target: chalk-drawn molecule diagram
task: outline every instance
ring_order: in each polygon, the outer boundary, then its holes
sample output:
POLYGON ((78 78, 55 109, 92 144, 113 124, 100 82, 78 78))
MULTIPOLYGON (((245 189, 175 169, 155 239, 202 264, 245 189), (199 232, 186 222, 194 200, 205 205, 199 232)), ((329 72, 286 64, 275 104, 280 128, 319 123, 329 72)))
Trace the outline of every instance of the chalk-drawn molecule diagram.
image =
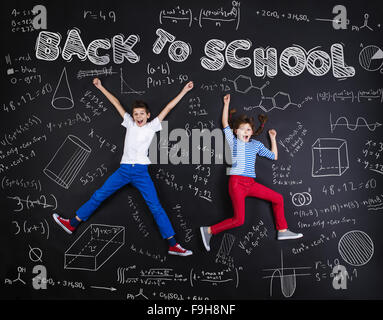
POLYGON ((129 300, 136 300, 141 297, 145 300, 149 300, 149 298, 143 294, 143 290, 141 287, 139 290, 139 293, 134 295, 130 293, 128 293, 126 298, 129 300))
POLYGON ((368 263, 372 257, 374 252, 374 245, 372 240, 365 232, 358 230, 352 230, 343 235, 340 240, 338 244, 338 250, 343 260, 347 263, 353 266, 362 266, 368 263))
POLYGON ((312 201, 312 197, 310 193, 308 192, 301 192, 293 194, 291 199, 293 204, 298 207, 310 205, 312 201))
POLYGON ((48 164, 43 170, 44 174, 53 181, 62 187, 68 189, 72 183, 86 161, 91 151, 90 147, 77 137, 73 135, 68 135, 65 140, 56 152, 53 157, 48 164))
POLYGON ((255 103, 254 107, 259 108, 265 112, 268 112, 274 109, 278 109, 283 110, 290 106, 295 106, 301 109, 301 104, 298 104, 291 102, 290 95, 286 93, 280 91, 272 96, 265 96, 263 91, 270 83, 268 80, 263 86, 259 87, 253 85, 251 77, 243 75, 239 75, 238 77, 233 80, 227 79, 227 81, 232 82, 234 86, 234 91, 244 94, 250 94, 251 98, 255 103))
POLYGON ((348 154, 347 141, 343 139, 329 138, 318 138, 312 146, 312 177, 340 176, 349 168, 349 161, 348 154))

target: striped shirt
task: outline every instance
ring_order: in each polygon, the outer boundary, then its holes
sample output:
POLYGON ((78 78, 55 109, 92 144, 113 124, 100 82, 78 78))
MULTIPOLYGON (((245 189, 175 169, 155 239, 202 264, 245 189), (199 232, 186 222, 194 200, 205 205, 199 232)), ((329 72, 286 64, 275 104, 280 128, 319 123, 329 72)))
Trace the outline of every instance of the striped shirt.
POLYGON ((261 142, 256 140, 252 139, 248 142, 244 142, 236 138, 233 133, 229 125, 223 129, 225 136, 226 140, 230 147, 232 159, 232 166, 230 170, 230 175, 237 175, 251 177, 256 178, 255 167, 255 163, 257 154, 261 156, 266 157, 272 160, 276 159, 275 158, 275 154, 264 146, 261 142))

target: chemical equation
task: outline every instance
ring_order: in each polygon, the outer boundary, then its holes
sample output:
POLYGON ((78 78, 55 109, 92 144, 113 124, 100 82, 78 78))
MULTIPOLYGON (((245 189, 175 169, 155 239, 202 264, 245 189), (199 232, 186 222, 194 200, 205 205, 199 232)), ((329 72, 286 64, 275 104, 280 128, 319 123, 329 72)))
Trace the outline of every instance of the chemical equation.
POLYGON ((197 23, 200 28, 206 27, 205 24, 212 25, 218 27, 229 24, 234 26, 237 31, 240 23, 240 1, 232 1, 231 4, 232 5, 230 9, 225 9, 221 7, 217 9, 200 9, 198 13, 194 12, 189 8, 182 8, 179 6, 169 9, 164 9, 160 11, 159 16, 159 20, 160 24, 169 23, 178 24, 187 22, 188 27, 191 27, 193 23, 197 23))
POLYGON ((13 225, 15 229, 13 235, 18 235, 23 234, 32 235, 36 234, 44 236, 48 241, 50 233, 49 230, 49 225, 46 219, 43 219, 45 220, 35 223, 31 223, 25 220, 24 221, 20 221, 12 220, 11 222, 13 225))
POLYGON ((291 252, 295 255, 300 254, 317 247, 323 246, 327 243, 337 238, 336 232, 332 232, 331 235, 320 234, 319 238, 311 241, 305 242, 305 241, 300 243, 297 247, 292 247, 291 252))
POLYGON ((102 10, 97 10, 99 11, 93 10, 83 10, 83 19, 86 20, 99 20, 116 22, 117 19, 115 11, 111 10, 107 12, 105 12, 102 10))
POLYGON ((108 141, 106 141, 108 140, 97 133, 96 134, 93 128, 90 128, 90 132, 89 132, 88 136, 95 139, 99 144, 100 149, 104 146, 109 149, 110 149, 109 151, 113 153, 117 151, 117 146, 114 144, 108 141))
POLYGON ((182 211, 182 207, 180 204, 176 204, 172 209, 172 213, 176 218, 179 224, 179 226, 184 234, 184 242, 186 243, 190 242, 194 235, 191 227, 190 224, 183 215, 181 209, 182 211))
POLYGON ((327 196, 333 196, 339 193, 348 193, 353 191, 364 190, 369 190, 376 189, 377 185, 377 183, 376 179, 372 178, 364 182, 357 182, 349 181, 345 182, 340 185, 333 185, 335 184, 327 185, 323 185, 322 189, 321 189, 323 193, 327 196))
POLYGON ((307 133, 308 131, 302 124, 301 122, 297 121, 296 124, 297 124, 296 129, 293 130, 287 137, 283 139, 279 139, 278 144, 280 144, 288 154, 292 157, 302 148, 304 143, 303 138, 307 133))
POLYGON ((272 178, 273 176, 272 183, 275 185, 286 185, 284 186, 300 185, 303 183, 303 179, 293 179, 290 177, 291 171, 291 165, 277 164, 272 164, 272 178))
POLYGON ((87 185, 88 183, 92 183, 99 177, 103 177, 108 171, 108 170, 104 163, 102 163, 95 169, 91 171, 87 171, 84 176, 81 176, 80 179, 79 179, 83 186, 87 185))
POLYGON ((75 126, 73 125, 79 124, 88 123, 87 124, 91 122, 91 118, 84 112, 81 114, 77 113, 72 116, 72 117, 65 120, 60 121, 56 122, 51 122, 51 121, 46 124, 46 126, 49 130, 49 132, 52 132, 57 129, 60 129, 75 126))
POLYGON ((383 142, 379 141, 380 142, 373 140, 367 140, 362 151, 363 156, 357 158, 357 162, 362 164, 364 166, 362 167, 365 171, 367 169, 376 173, 383 175, 383 164, 379 162, 383 151, 383 142))
POLYGON ((17 110, 21 107, 31 102, 35 102, 41 97, 47 94, 52 92, 52 87, 49 83, 45 83, 41 88, 36 90, 32 92, 26 92, 20 96, 9 101, 5 103, 3 103, 1 111, 7 112, 11 112, 17 110))
POLYGON ((257 224, 252 226, 250 229, 250 231, 246 232, 242 239, 240 240, 239 241, 238 247, 244 251, 247 255, 250 255, 253 251, 253 249, 259 247, 261 243, 264 239, 268 238, 268 231, 266 227, 265 228, 264 223, 261 219, 257 224))
POLYGON ((44 195, 40 195, 37 199, 31 199, 31 195, 27 194, 25 199, 20 196, 7 196, 8 199, 11 199, 15 201, 17 207, 12 211, 17 212, 22 212, 20 211, 35 209, 33 208, 37 207, 45 209, 50 208, 48 209, 56 210, 58 204, 57 199, 52 193, 48 196, 44 195), (48 203, 48 198, 50 201, 50 203, 48 203))
POLYGON ((346 102, 357 103, 372 102, 376 102, 383 103, 383 87, 378 89, 374 89, 353 91, 343 90, 338 92, 334 92, 326 91, 316 93, 316 98, 318 102, 346 102))
POLYGON ((132 215, 133 219, 135 222, 138 228, 138 229, 143 236, 144 238, 148 237, 150 233, 149 232, 144 222, 140 216, 136 203, 133 201, 133 197, 129 195, 128 198, 128 203, 129 207, 133 210, 132 215))
POLYGON ((41 181, 38 179, 34 179, 30 180, 23 178, 13 178, 5 176, 2 179, 1 183, 1 187, 3 190, 10 189, 17 187, 23 189, 31 189, 42 192, 41 191, 42 189, 41 185, 41 181))
POLYGON ((103 105, 103 101, 96 96, 91 90, 87 90, 84 95, 80 98, 80 101, 86 109, 89 109, 92 113, 93 116, 98 116, 102 114, 102 112, 104 112, 108 110, 108 108, 103 105))

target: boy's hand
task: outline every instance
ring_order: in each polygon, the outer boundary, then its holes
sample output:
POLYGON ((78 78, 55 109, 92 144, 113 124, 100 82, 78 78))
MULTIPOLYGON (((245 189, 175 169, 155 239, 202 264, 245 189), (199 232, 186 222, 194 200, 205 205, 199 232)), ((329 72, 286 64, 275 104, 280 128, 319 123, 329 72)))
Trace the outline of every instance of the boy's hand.
POLYGON ((93 84, 99 89, 102 87, 101 80, 98 78, 94 78, 93 80, 93 84))
POLYGON ((276 137, 277 132, 276 131, 275 129, 270 129, 268 132, 271 139, 275 139, 276 137))
POLYGON ((230 102, 230 94, 226 94, 223 99, 223 100, 225 104, 229 104, 230 102))
POLYGON ((192 81, 191 81, 187 83, 183 89, 183 90, 185 93, 191 90, 192 88, 193 90, 194 85, 192 81))

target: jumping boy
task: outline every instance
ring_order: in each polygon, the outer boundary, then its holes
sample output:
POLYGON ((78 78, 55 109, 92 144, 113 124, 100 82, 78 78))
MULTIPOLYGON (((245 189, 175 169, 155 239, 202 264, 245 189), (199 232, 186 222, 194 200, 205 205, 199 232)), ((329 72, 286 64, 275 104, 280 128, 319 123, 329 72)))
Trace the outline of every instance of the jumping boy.
POLYGON ((166 116, 177 104, 182 99, 185 94, 193 88, 193 82, 188 82, 178 95, 166 105, 156 118, 149 122, 150 115, 150 111, 146 103, 142 101, 136 101, 133 105, 131 112, 132 116, 127 113, 120 103, 118 99, 105 89, 99 79, 95 78, 93 83, 107 98, 112 103, 123 119, 122 125, 126 128, 123 156, 120 163, 120 167, 108 178, 100 189, 96 190, 89 200, 78 209, 75 216, 70 219, 64 219, 57 214, 53 214, 54 219, 67 233, 71 234, 82 221, 86 221, 90 216, 101 204, 106 199, 119 189, 130 183, 140 191, 154 218, 159 228, 162 237, 168 241, 169 245, 168 253, 173 255, 184 256, 192 255, 192 251, 184 249, 175 239, 175 233, 166 213, 160 204, 154 184, 148 172, 148 165, 151 163, 147 155, 150 144, 156 132, 162 129, 161 123, 166 116))

